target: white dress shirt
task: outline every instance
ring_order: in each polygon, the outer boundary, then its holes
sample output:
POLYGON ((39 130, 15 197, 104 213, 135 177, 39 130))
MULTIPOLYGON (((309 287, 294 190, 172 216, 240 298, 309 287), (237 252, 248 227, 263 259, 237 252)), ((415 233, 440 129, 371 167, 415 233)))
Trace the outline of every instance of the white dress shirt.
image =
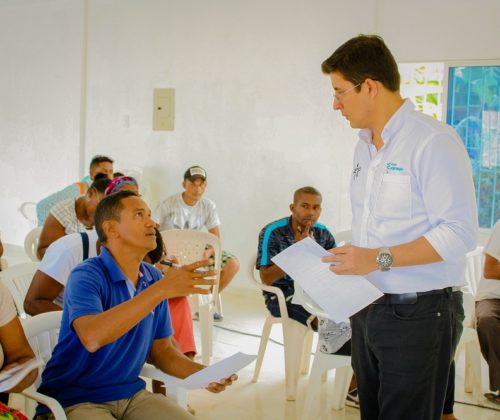
POLYGON ((416 111, 408 99, 403 104, 387 123, 382 132, 383 146, 378 152, 372 142, 372 132, 367 129, 360 131, 354 156, 351 183, 351 199, 353 216, 352 227, 354 245, 370 248, 389 247, 413 241, 422 236, 427 239, 444 261, 430 264, 391 268, 388 272, 375 271, 365 277, 385 293, 401 293, 426 291, 464 284, 465 254, 476 247, 477 233, 477 212, 470 160, 461 140, 452 128, 434 119, 416 111))

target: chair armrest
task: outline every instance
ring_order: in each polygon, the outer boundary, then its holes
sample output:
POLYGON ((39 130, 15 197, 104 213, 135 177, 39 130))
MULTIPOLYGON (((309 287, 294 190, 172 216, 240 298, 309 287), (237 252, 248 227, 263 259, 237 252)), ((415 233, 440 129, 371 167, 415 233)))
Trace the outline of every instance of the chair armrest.
POLYGON ((146 363, 141 369, 140 376, 141 376, 156 380, 163 382, 166 386, 175 387, 181 387, 182 380, 178 378, 174 377, 163 372, 161 370, 150 364, 146 363))
POLYGON ((67 420, 66 415, 62 407, 56 399, 40 393, 33 388, 34 387, 30 387, 19 393, 26 397, 34 400, 38 402, 47 406, 55 417, 55 420, 67 420))

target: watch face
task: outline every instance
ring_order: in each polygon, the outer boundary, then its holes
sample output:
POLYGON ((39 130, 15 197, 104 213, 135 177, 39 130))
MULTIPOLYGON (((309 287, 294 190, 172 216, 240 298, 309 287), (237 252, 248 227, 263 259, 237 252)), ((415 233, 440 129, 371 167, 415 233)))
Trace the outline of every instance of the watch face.
POLYGON ((379 267, 384 268, 390 268, 393 262, 393 260, 392 256, 388 253, 380 253, 377 258, 377 260, 379 267))

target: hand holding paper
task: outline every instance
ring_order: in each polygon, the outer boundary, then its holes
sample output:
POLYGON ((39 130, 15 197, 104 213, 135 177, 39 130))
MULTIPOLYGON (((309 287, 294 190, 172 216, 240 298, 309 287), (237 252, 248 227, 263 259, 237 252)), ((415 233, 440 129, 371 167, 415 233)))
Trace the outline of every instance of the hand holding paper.
POLYGON ((321 258, 332 255, 309 237, 296 243, 272 258, 273 262, 300 284, 303 289, 334 321, 338 322, 346 320, 382 295, 383 294, 364 277, 355 275, 346 275, 338 276, 330 270, 330 264, 323 262, 321 258))

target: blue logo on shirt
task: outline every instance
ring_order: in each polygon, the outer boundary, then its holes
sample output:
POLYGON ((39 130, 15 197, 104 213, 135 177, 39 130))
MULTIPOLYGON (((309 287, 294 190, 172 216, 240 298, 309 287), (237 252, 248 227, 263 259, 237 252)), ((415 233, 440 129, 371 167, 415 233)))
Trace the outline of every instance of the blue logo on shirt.
POLYGON ((399 164, 389 162, 387 164, 386 162, 386 167, 387 171, 395 171, 402 172, 404 169, 401 167, 397 165, 399 164))

